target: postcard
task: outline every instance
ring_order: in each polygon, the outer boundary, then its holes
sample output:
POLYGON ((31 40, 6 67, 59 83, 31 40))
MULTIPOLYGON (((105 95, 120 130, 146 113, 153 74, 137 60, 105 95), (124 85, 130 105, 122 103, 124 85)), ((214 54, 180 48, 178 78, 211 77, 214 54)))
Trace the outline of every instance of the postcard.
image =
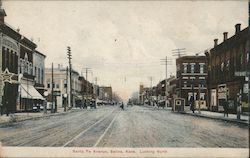
POLYGON ((250 50, 249 11, 250 3, 246 1, 210 1, 129 0, 47 0, 43 1, 23 0, 2 0, 0 4, 0 104, 0 157, 19 157, 23 158, 32 157, 108 157, 221 157, 241 158, 249 157, 249 100, 250 50))

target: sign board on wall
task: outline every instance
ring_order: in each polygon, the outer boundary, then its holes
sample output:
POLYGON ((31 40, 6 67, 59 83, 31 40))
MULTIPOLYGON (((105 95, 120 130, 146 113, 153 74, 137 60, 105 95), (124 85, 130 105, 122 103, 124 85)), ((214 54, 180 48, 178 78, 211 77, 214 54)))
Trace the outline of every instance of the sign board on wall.
POLYGON ((248 84, 244 84, 243 91, 243 93, 247 94, 249 90, 248 88, 248 84))
POLYGON ((227 99, 228 89, 226 86, 226 84, 220 84, 222 85, 218 85, 218 99, 227 99))

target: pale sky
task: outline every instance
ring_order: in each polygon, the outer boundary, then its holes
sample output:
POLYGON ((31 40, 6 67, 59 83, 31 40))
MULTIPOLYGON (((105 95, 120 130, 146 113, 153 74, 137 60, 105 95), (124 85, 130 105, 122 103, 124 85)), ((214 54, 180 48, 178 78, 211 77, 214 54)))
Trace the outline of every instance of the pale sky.
POLYGON ((223 39, 223 32, 229 32, 228 36, 231 37, 235 32, 234 24, 241 23, 241 29, 247 28, 248 16, 248 1, 150 1, 63 1, 19 1, 9 0, 3 2, 3 7, 7 13, 6 22, 16 29, 20 27, 20 33, 29 38, 33 38, 38 47, 37 49, 47 56, 46 61, 46 67, 50 67, 51 63, 67 66, 66 47, 71 45, 73 67, 81 74, 82 69, 87 67, 92 69, 93 75, 89 75, 91 83, 94 77, 98 77, 98 85, 111 85, 113 90, 126 100, 133 92, 138 91, 140 82, 146 86, 150 86, 150 76, 153 76, 153 85, 155 85, 161 80, 165 78, 165 66, 159 61, 167 56, 172 59, 172 65, 168 65, 168 76, 171 74, 175 75, 175 58, 172 54, 172 49, 182 48, 186 48, 186 55, 193 55, 206 49, 213 47, 213 39, 218 38, 220 43, 223 39))

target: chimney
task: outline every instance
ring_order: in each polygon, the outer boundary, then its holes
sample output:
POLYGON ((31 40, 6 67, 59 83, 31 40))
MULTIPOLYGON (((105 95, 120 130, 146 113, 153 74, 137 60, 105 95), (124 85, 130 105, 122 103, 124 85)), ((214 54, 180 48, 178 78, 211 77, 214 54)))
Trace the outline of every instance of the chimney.
POLYGON ((225 32, 223 33, 224 37, 224 41, 226 41, 228 37, 228 32, 225 32))
POLYGON ((4 19, 6 15, 7 16, 4 9, 2 9, 2 1, 0 1, 0 23, 4 23, 4 19))
POLYGON ((218 39, 214 39, 214 46, 215 48, 218 44, 218 39))
POLYGON ((240 26, 241 28, 241 24, 239 23, 235 25, 235 34, 238 34, 241 30, 240 26))
POLYGON ((0 23, 4 23, 4 19, 6 15, 7 16, 5 12, 5 10, 0 8, 0 23))

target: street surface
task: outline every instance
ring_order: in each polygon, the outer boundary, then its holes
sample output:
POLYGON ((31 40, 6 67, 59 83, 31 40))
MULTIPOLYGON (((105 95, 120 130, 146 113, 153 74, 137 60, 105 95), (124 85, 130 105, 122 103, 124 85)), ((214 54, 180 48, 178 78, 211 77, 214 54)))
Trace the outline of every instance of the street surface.
POLYGON ((126 107, 124 111, 117 106, 103 106, 96 109, 80 110, 62 115, 57 115, 35 120, 28 120, 7 125, 0 125, 0 140, 3 146, 14 146, 65 147, 151 147, 224 147, 247 148, 249 147, 248 140, 248 127, 226 122, 191 116, 183 114, 174 113, 169 110, 145 107, 140 106, 126 107))

